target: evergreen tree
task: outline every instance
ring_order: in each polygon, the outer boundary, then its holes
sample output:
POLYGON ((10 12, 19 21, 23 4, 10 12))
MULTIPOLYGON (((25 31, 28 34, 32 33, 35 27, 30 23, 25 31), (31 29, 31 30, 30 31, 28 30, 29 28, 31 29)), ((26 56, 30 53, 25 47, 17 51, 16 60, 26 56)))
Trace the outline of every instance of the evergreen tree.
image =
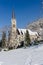
POLYGON ((7 46, 9 47, 11 36, 11 31, 8 31, 8 42, 7 46))
POLYGON ((30 41, 30 36, 28 30, 26 30, 25 37, 25 44, 26 46, 30 45, 31 39, 30 41))
POLYGON ((2 47, 2 40, 0 40, 0 47, 2 47))
POLYGON ((3 31, 2 36, 2 48, 5 48, 6 46, 6 33, 7 32, 3 31))

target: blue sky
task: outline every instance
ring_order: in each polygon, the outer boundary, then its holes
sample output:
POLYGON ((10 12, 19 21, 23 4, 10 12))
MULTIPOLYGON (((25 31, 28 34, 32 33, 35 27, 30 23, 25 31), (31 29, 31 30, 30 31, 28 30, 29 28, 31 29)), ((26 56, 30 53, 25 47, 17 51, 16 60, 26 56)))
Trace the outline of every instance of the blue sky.
POLYGON ((41 17, 43 12, 43 10, 41 6, 43 6, 41 4, 41 0, 0 0, 0 28, 6 26, 6 25, 10 26, 11 24, 12 11, 14 7, 14 10, 17 23, 17 27, 19 28, 23 28, 26 27, 27 24, 30 23, 35 20, 41 17))

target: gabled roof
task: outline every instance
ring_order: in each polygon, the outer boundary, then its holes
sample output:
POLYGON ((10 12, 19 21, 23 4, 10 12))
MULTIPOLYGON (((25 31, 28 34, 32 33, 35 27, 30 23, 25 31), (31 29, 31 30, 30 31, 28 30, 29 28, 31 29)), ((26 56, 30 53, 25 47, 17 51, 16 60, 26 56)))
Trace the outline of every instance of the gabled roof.
POLYGON ((24 35, 26 32, 26 30, 28 30, 29 34, 32 35, 38 35, 38 33, 36 32, 31 31, 30 29, 18 29, 21 35, 21 30, 24 35))

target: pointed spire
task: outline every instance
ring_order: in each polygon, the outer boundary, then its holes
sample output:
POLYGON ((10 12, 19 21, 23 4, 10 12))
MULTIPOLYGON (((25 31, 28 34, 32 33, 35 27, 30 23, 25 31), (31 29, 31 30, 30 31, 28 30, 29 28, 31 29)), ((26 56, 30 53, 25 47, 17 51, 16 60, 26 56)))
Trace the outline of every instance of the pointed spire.
POLYGON ((12 15, 12 19, 15 19, 14 9, 13 8, 12 15))

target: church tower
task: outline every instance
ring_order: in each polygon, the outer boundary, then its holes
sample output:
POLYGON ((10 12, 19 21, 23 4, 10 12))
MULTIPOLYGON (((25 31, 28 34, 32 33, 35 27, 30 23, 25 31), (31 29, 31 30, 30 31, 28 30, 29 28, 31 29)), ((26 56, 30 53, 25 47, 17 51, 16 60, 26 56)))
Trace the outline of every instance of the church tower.
POLYGON ((10 45, 8 46, 12 47, 15 46, 15 42, 16 36, 16 19, 14 14, 14 10, 13 9, 12 14, 11 25, 11 34, 10 45))
POLYGON ((14 12, 14 9, 12 12, 12 17, 11 21, 12 25, 11 24, 12 28, 12 34, 13 32, 15 36, 16 30, 16 20, 14 12))

